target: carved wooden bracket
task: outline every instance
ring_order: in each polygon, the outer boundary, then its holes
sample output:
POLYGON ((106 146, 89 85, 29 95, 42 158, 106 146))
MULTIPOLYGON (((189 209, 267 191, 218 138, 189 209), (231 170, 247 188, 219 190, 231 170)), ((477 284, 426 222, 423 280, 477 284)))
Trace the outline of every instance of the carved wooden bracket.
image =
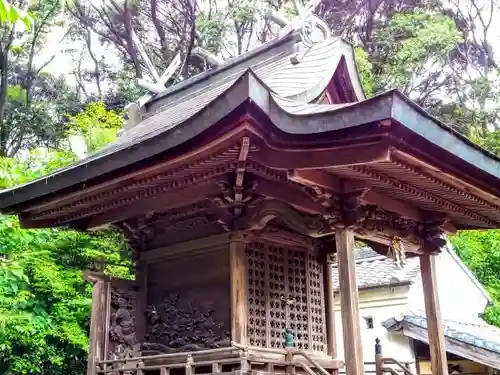
POLYGON ((218 218, 219 223, 228 231, 233 230, 235 220, 242 215, 244 209, 251 200, 255 198, 254 193, 256 186, 255 181, 245 181, 245 173, 247 169, 247 159, 251 148, 249 137, 246 136, 242 138, 236 167, 234 173, 234 180, 230 179, 218 181, 218 185, 220 188, 221 194, 215 197, 211 198, 214 210, 218 218))
POLYGON ((289 205, 283 202, 275 200, 265 200, 253 209, 248 210, 246 215, 237 220, 236 224, 237 228, 254 231, 261 231, 273 220, 278 224, 280 224, 296 232, 314 237, 320 237, 332 231, 327 222, 319 215, 312 215, 299 212, 289 205))
POLYGON ((429 224, 410 219, 403 218, 390 212, 385 211, 375 206, 364 206, 363 211, 362 220, 358 222, 355 231, 361 235, 371 234, 382 235, 387 238, 398 237, 417 248, 411 249, 415 252, 439 252, 441 247, 447 242, 442 237, 443 231, 441 228, 441 223, 429 224))
POLYGON ((237 229, 261 232, 271 224, 287 228, 297 233, 304 235, 318 238, 334 233, 337 228, 349 226, 361 237, 380 242, 381 239, 385 239, 385 246, 394 237, 399 237, 408 245, 411 252, 436 252, 445 244, 441 236, 443 232, 439 223, 429 224, 405 218, 391 212, 385 211, 375 206, 361 204, 364 191, 351 193, 342 201, 335 201, 335 205, 330 208, 328 215, 313 215, 300 212, 284 202, 273 200, 266 200, 252 210, 248 210, 246 215, 238 219, 235 223, 237 229))

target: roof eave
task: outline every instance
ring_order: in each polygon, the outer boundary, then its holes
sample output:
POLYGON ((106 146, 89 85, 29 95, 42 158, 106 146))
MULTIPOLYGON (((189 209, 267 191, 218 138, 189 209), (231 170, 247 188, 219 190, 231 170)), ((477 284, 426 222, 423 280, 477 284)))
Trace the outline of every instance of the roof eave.
POLYGON ((58 172, 20 187, 8 190, 0 193, 0 209, 5 213, 19 212, 19 205, 65 189, 82 189, 89 185, 89 181, 107 174, 146 160, 161 153, 167 152, 196 137, 248 101, 254 103, 271 121, 280 131, 293 135, 309 135, 340 130, 372 123, 391 118, 400 123, 405 129, 417 134, 432 144, 451 154, 450 144, 454 145, 458 152, 458 157, 474 168, 493 177, 500 187, 500 163, 498 159, 476 146, 436 120, 397 91, 391 91, 364 101, 325 112, 308 115, 293 115, 284 110, 272 97, 272 92, 249 68, 239 79, 206 107, 181 124, 154 137, 89 162, 68 168, 62 172, 58 172))
POLYGON ((475 144, 466 137, 451 128, 432 116, 422 108, 398 91, 394 89, 394 98, 391 115, 391 118, 399 122, 407 129, 419 135, 429 142, 451 153, 469 164, 494 177, 500 180, 500 158, 479 146, 475 144))
MULTIPOLYGON (((388 283, 384 283, 373 285, 360 286, 356 289, 365 291, 370 290, 386 288, 394 288, 403 286, 407 286, 411 285, 414 281, 407 280, 405 281, 388 283)), ((339 288, 335 288, 334 291, 335 293, 339 293, 339 288)))
MULTIPOLYGON (((496 351, 492 351, 480 346, 474 345, 468 342, 464 342, 456 339, 445 334, 446 350, 451 353, 485 365, 494 368, 500 369, 500 357, 496 351)), ((400 332, 405 336, 409 337, 422 342, 429 343, 427 328, 419 326, 409 322, 405 318, 401 319, 393 317, 382 322, 381 325, 389 331, 396 332, 400 332)))

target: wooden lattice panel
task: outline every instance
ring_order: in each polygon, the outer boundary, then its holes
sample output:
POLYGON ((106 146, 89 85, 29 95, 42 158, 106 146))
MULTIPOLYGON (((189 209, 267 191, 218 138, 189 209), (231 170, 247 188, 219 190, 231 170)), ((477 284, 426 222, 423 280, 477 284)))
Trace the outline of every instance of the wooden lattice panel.
POLYGON ((323 270, 321 261, 315 256, 310 254, 308 258, 308 279, 309 289, 308 287, 310 301, 309 306, 309 313, 311 324, 310 328, 311 330, 311 335, 312 351, 316 351, 321 352, 325 350, 325 333, 326 331, 324 313, 325 315, 324 306, 325 304, 324 299, 323 276, 323 270))
POLYGON ((256 243, 251 247, 247 248, 246 253, 248 273, 248 320, 248 338, 250 345, 261 347, 267 347, 266 319, 267 313, 267 299, 265 294, 266 286, 265 270, 266 264, 264 245, 256 243))
POLYGON ((275 246, 267 246, 268 265, 267 269, 268 277, 268 286, 269 322, 270 348, 279 348, 284 347, 284 332, 286 328, 286 304, 283 298, 285 295, 285 252, 283 248, 275 246))
POLYGON ((283 348, 285 343, 284 335, 286 328, 290 328, 294 335, 294 343, 297 349, 320 352, 325 351, 325 330, 322 262, 306 250, 278 246, 267 243, 253 242, 248 247, 246 252, 248 269, 249 284, 248 297, 248 336, 249 344, 253 346, 276 348, 283 348))
POLYGON ((295 340, 294 341, 295 345, 298 349, 305 350, 309 350, 308 307, 306 272, 306 259, 307 255, 303 251, 292 249, 287 250, 287 295, 290 299, 292 303, 288 307, 288 316, 287 323, 294 333, 295 340))

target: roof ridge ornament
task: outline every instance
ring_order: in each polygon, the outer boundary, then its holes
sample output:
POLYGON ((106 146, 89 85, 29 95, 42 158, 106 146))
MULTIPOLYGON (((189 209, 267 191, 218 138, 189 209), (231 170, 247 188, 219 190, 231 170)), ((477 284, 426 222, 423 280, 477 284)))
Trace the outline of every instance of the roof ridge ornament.
POLYGON ((298 64, 312 47, 316 44, 331 38, 331 31, 327 23, 314 13, 315 10, 321 0, 315 0, 311 1, 305 7, 300 0, 292 0, 293 4, 298 16, 293 19, 291 23, 286 23, 284 17, 279 14, 274 12, 268 15, 267 18, 282 27, 280 31, 280 37, 292 30, 298 31, 302 44, 297 44, 295 54, 290 58, 293 65, 294 64, 298 64))
POLYGON ((131 31, 131 39, 143 61, 149 74, 153 80, 152 82, 143 78, 137 78, 136 83, 139 87, 146 89, 148 93, 144 95, 137 100, 126 105, 124 109, 125 111, 125 120, 123 126, 123 130, 127 130, 137 125, 142 120, 141 109, 147 101, 151 99, 155 95, 165 90, 165 85, 178 69, 181 65, 181 58, 180 53, 176 54, 162 75, 159 74, 148 55, 133 28, 131 31))
POLYGON ((165 84, 173 75, 181 65, 181 60, 180 53, 177 53, 161 76, 158 73, 155 67, 146 52, 136 33, 132 29, 131 34, 132 41, 143 60, 150 75, 155 81, 151 82, 142 78, 137 78, 137 85, 155 94, 159 93, 165 90, 165 84))
POLYGON ((224 64, 224 60, 221 59, 216 56, 209 51, 199 46, 192 49, 191 53, 203 59, 208 63, 216 67, 220 67, 224 64))

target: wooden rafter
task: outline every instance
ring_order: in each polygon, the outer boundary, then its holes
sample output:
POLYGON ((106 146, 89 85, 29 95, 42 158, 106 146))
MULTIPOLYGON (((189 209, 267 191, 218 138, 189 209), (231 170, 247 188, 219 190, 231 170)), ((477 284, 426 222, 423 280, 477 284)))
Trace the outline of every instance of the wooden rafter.
POLYGON ((328 210, 318 202, 314 201, 311 196, 302 190, 290 185, 277 183, 264 180, 257 180, 256 193, 260 194, 268 198, 274 199, 286 202, 290 205, 304 212, 315 214, 321 213, 326 214, 328 210))
POLYGON ((417 208, 407 203, 391 198, 388 196, 373 190, 366 182, 362 181, 341 179, 331 174, 321 170, 293 170, 288 172, 288 178, 293 181, 302 184, 311 188, 318 192, 322 190, 326 190, 325 198, 334 194, 342 194, 347 192, 365 188, 369 190, 363 195, 362 200, 365 204, 380 206, 385 208, 386 210, 394 212, 402 216, 411 218, 417 220, 424 220, 423 212, 417 208))
MULTIPOLYGON (((102 211, 100 215, 95 215, 90 219, 86 225, 88 229, 99 226, 105 223, 112 223, 140 215, 151 210, 158 212, 163 212, 167 210, 198 202, 208 197, 217 195, 220 190, 216 183, 210 181, 203 184, 194 186, 187 188, 180 187, 174 190, 161 194, 156 195, 155 197, 145 201, 139 200, 134 203, 128 204, 125 209, 121 206, 110 210, 102 211)), ((65 220, 71 220, 70 218, 65 220)))
POLYGON ((61 222, 65 222, 97 214, 111 209, 115 209, 123 206, 127 206, 137 201, 153 197, 166 192, 183 188, 195 185, 221 175, 227 174, 236 167, 236 163, 227 163, 227 164, 213 168, 207 171, 191 175, 182 179, 171 181, 151 187, 136 191, 131 195, 115 198, 112 196, 108 197, 108 200, 102 203, 86 207, 80 210, 76 209, 74 212, 64 215, 65 211, 62 209, 55 209, 49 213, 37 214, 32 214, 31 219, 42 219, 57 216, 57 214, 63 213, 59 217, 61 222))
MULTIPOLYGON (((246 163, 248 156, 250 148, 250 137, 243 137, 241 142, 241 146, 236 169, 235 174, 236 174, 234 190, 234 200, 237 204, 243 201, 244 177, 246 168, 246 163)), ((241 208, 236 206, 234 215, 239 216, 241 212, 241 208)))
POLYGON ((495 228, 498 224, 489 218, 479 214, 455 203, 407 183, 393 177, 380 172, 367 166, 355 165, 348 167, 370 178, 389 185, 393 187, 411 194, 419 198, 424 199, 446 209, 466 216, 470 218, 484 223, 495 228))
MULTIPOLYGON (((422 165, 422 167, 418 168, 405 161, 405 159, 413 159, 412 157, 400 151, 392 151, 397 156, 393 157, 393 163, 404 170, 417 175, 423 179, 435 185, 445 188, 446 190, 482 206, 487 209, 497 210, 500 208, 500 204, 494 204, 485 200, 470 192, 470 190, 478 190, 472 186, 461 181, 463 187, 459 188, 438 178, 430 174, 429 170, 435 170, 428 165, 422 165)), ((447 174, 444 175, 448 181, 453 180, 458 180, 447 174)), ((439 170, 440 175, 444 173, 439 170)))
POLYGON ((241 126, 226 133, 215 140, 191 151, 184 153, 173 158, 169 158, 160 161, 150 166, 143 168, 139 171, 135 170, 120 176, 115 177, 110 181, 100 183, 90 186, 85 186, 85 188, 48 200, 29 205, 23 211, 28 212, 33 211, 40 212, 71 203, 82 201, 89 199, 93 199, 101 194, 105 197, 117 193, 116 189, 133 184, 132 188, 139 186, 142 181, 146 187, 157 179, 164 180, 170 178, 176 178, 180 173, 190 168, 198 166, 202 167, 210 165, 214 159, 224 155, 226 153, 233 154, 235 162, 238 155, 240 146, 239 141, 246 128, 241 126))

